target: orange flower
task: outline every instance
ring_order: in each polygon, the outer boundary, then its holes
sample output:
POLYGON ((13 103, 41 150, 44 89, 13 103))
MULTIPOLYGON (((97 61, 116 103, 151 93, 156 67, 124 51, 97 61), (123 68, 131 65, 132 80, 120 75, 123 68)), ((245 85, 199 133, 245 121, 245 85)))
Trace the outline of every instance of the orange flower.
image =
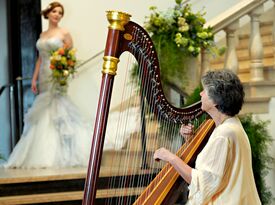
POLYGON ((58 52, 60 55, 64 55, 65 53, 65 52, 64 48, 60 48, 59 47, 58 52))
POLYGON ((54 70, 55 68, 56 67, 52 64, 50 64, 50 69, 54 70))
POLYGON ((65 44, 64 43, 64 47, 63 45, 64 49, 68 50, 70 47, 69 45, 65 44))
POLYGON ((74 64, 74 61, 70 60, 67 61, 69 67, 70 66, 74 66, 75 62, 74 64))

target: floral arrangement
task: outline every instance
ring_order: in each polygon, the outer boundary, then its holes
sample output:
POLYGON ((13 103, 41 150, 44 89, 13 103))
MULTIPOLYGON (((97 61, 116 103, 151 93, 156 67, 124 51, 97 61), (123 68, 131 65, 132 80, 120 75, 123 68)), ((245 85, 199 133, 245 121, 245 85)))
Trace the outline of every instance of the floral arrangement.
MULTIPOLYGON (((158 11, 155 6, 150 7, 151 14, 145 17, 144 27, 151 37, 157 52, 160 65, 161 81, 165 96, 170 96, 171 86, 176 87, 180 89, 188 94, 193 89, 193 85, 198 82, 195 80, 191 81, 189 75, 192 69, 196 70, 196 58, 201 53, 201 49, 205 49, 214 55, 218 54, 214 41, 214 35, 211 27, 206 28, 205 25, 206 21, 204 18, 205 13, 201 12, 196 13, 192 12, 191 5, 186 3, 182 0, 175 0, 175 6, 165 11, 158 11)), ((134 66, 132 73, 132 77, 134 80, 137 76, 137 66, 134 66)))
POLYGON ((76 71, 76 58, 75 54, 76 50, 73 48, 69 48, 65 46, 60 48, 56 50, 51 51, 50 62, 50 68, 52 71, 51 79, 52 79, 56 89, 61 89, 66 88, 68 85, 68 80, 76 71))
POLYGON ((204 18, 205 13, 200 12, 194 13, 192 12, 190 4, 185 4, 180 0, 176 0, 176 4, 173 9, 169 9, 165 12, 159 12, 155 6, 151 7, 150 9, 152 12, 150 16, 146 18, 145 25, 145 29, 151 34, 152 38, 156 40, 160 43, 167 41, 173 41, 183 52, 187 56, 192 56, 197 57, 203 47, 207 49, 213 47, 214 43, 214 36, 210 27, 206 28, 204 26, 206 22, 204 18))

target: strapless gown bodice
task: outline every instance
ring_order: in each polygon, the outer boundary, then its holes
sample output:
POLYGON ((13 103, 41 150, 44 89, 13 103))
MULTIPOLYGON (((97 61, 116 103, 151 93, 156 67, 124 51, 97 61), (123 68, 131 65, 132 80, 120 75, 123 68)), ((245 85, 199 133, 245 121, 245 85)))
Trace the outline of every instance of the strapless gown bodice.
POLYGON ((41 64, 39 72, 39 80, 38 78, 39 86, 39 90, 40 94, 42 92, 48 91, 52 88, 52 84, 50 81, 51 70, 49 66, 50 64, 50 59, 51 51, 57 50, 59 48, 63 46, 63 42, 62 39, 56 37, 52 37, 52 38, 45 39, 41 38, 37 41, 36 46, 39 52, 39 54, 41 58, 41 64))

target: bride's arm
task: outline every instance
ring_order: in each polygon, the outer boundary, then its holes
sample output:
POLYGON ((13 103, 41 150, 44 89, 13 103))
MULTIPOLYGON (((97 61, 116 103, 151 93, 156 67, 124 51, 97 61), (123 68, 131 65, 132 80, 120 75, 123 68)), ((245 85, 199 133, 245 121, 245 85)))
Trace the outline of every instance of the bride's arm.
POLYGON ((35 67, 35 68, 32 79, 32 88, 31 86, 33 93, 35 93, 36 95, 37 91, 37 83, 39 72, 40 67, 41 63, 41 57, 39 56, 36 62, 35 67))
POLYGON ((68 31, 64 29, 63 33, 64 31, 64 46, 65 44, 68 48, 72 48, 73 46, 73 41, 71 35, 68 31))

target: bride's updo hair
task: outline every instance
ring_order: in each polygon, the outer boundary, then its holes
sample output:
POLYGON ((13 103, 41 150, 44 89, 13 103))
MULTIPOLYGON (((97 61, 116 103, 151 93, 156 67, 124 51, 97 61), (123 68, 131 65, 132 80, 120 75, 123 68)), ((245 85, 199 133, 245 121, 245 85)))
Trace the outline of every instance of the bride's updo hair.
POLYGON ((45 19, 48 19, 48 15, 53 9, 57 7, 61 7, 62 9, 62 17, 64 14, 64 8, 62 4, 58 2, 53 2, 49 4, 46 9, 42 10, 41 13, 45 19))

